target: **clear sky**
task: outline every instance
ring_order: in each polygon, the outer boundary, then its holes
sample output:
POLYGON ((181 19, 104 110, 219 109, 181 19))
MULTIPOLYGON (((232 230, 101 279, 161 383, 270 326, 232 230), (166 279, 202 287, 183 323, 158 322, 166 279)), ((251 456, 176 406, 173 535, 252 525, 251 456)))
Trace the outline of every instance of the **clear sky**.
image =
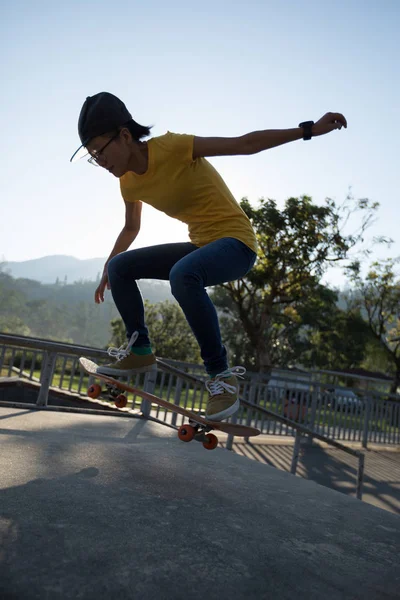
MULTIPOLYGON (((246 195, 253 204, 261 197, 275 198, 281 207, 287 197, 308 194, 319 204, 328 196, 341 202, 351 186, 355 198, 367 197, 380 203, 379 217, 369 235, 385 234, 396 240, 390 254, 400 255, 399 213, 400 55, 400 2, 396 0, 278 0, 207 0, 197 3, 169 0, 56 2, 7 0, 0 7, 1 95, 0 257, 4 260, 24 260, 51 254, 67 254, 82 258, 108 256, 125 218, 118 180, 102 169, 92 167, 85 161, 70 165, 69 158, 78 145, 77 119, 85 97, 106 90, 122 98, 138 123, 154 125, 153 136, 170 131, 208 136, 234 136, 261 129, 296 127, 301 120, 317 120, 327 111, 343 112, 348 121, 348 128, 307 142, 299 141, 255 155, 211 159, 238 200, 246 195)), ((187 239, 186 226, 146 206, 141 231, 133 247, 187 239)))

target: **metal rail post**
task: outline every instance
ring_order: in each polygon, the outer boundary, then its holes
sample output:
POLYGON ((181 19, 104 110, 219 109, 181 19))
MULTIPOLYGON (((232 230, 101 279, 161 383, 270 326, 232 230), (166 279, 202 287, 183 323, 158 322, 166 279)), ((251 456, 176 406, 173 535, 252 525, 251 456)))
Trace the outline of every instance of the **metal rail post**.
POLYGON ((364 463, 365 459, 364 454, 360 453, 358 457, 358 467, 357 476, 356 495, 357 499, 362 500, 363 483, 364 473, 364 463))
POLYGON ((38 396, 37 403, 36 401, 37 406, 47 406, 48 400, 48 396, 49 388, 51 384, 53 376, 57 353, 55 352, 48 352, 46 351, 43 356, 41 371, 41 383, 40 390, 38 396))
MULTIPOLYGON (((174 397, 174 404, 177 406, 181 405, 180 404, 180 396, 181 398, 183 380, 177 377, 175 394, 174 397)), ((172 425, 176 426, 178 414, 175 412, 172 413, 171 421, 172 425)))
MULTIPOLYGON (((157 375, 157 370, 146 372, 145 376, 143 390, 149 393, 154 394, 156 385, 157 375)), ((141 406, 141 411, 144 417, 148 418, 151 413, 151 404, 149 401, 142 399, 141 406)))
POLYGON ((297 467, 300 449, 301 436, 301 432, 298 430, 296 430, 295 439, 295 441, 293 449, 292 459, 290 472, 294 475, 296 474, 297 467))
POLYGON ((371 415, 372 401, 371 397, 367 397, 365 405, 364 424, 362 438, 362 447, 366 449, 367 449, 368 440, 369 426, 370 417, 371 415))
MULTIPOLYGON (((233 447, 234 435, 232 434, 228 434, 227 439, 226 445, 226 449, 232 451, 233 447)), ((232 423, 235 424, 237 423, 237 417, 238 413, 235 413, 232 418, 232 423)), ((248 441, 248 438, 244 438, 247 439, 248 441)))

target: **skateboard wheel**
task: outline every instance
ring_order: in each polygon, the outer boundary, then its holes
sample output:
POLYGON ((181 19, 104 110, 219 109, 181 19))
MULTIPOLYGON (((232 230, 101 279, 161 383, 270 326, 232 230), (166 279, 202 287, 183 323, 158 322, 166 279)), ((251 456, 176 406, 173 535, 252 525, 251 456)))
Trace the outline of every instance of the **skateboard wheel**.
POLYGON ((188 442, 192 441, 196 433, 194 428, 190 425, 185 424, 180 427, 178 431, 178 435, 179 439, 183 441, 188 442))
POLYGON ((87 393, 88 397, 95 399, 99 397, 101 393, 102 389, 100 385, 98 384, 93 384, 88 388, 87 393))
POLYGON ((203 443, 204 448, 211 450, 215 449, 218 445, 218 437, 213 434, 208 434, 205 436, 205 440, 203 443))
POLYGON ((123 394, 119 394, 116 398, 115 401, 115 405, 119 408, 123 408, 127 406, 128 401, 127 397, 123 394))

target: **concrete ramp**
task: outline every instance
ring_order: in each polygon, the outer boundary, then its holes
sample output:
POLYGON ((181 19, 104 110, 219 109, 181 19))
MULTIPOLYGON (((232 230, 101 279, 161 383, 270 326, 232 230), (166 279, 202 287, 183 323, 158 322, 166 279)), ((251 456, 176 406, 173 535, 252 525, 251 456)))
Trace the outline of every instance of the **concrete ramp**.
POLYGON ((185 444, 177 439, 175 431, 160 425, 138 419, 0 407, 0 597, 5 600, 108 599, 246 599, 385 600, 399 598, 400 517, 336 492, 221 449, 207 451, 198 443, 185 444))

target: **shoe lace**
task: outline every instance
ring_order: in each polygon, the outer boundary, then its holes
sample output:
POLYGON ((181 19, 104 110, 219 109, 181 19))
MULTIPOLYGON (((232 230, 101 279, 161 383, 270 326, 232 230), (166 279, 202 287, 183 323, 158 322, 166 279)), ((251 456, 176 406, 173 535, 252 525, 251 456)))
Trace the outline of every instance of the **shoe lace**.
POLYGON ((108 348, 107 352, 109 356, 117 359, 117 362, 119 362, 129 354, 131 348, 139 336, 139 334, 136 330, 132 335, 128 343, 119 347, 120 348, 112 347, 108 348))
POLYGON ((208 392, 213 396, 224 393, 224 391, 228 391, 230 393, 234 393, 236 390, 236 386, 229 384, 222 379, 225 377, 229 377, 230 375, 234 375, 238 377, 243 379, 243 376, 247 370, 243 367, 239 366, 235 366, 220 374, 219 374, 214 378, 205 382, 205 386, 208 392))

